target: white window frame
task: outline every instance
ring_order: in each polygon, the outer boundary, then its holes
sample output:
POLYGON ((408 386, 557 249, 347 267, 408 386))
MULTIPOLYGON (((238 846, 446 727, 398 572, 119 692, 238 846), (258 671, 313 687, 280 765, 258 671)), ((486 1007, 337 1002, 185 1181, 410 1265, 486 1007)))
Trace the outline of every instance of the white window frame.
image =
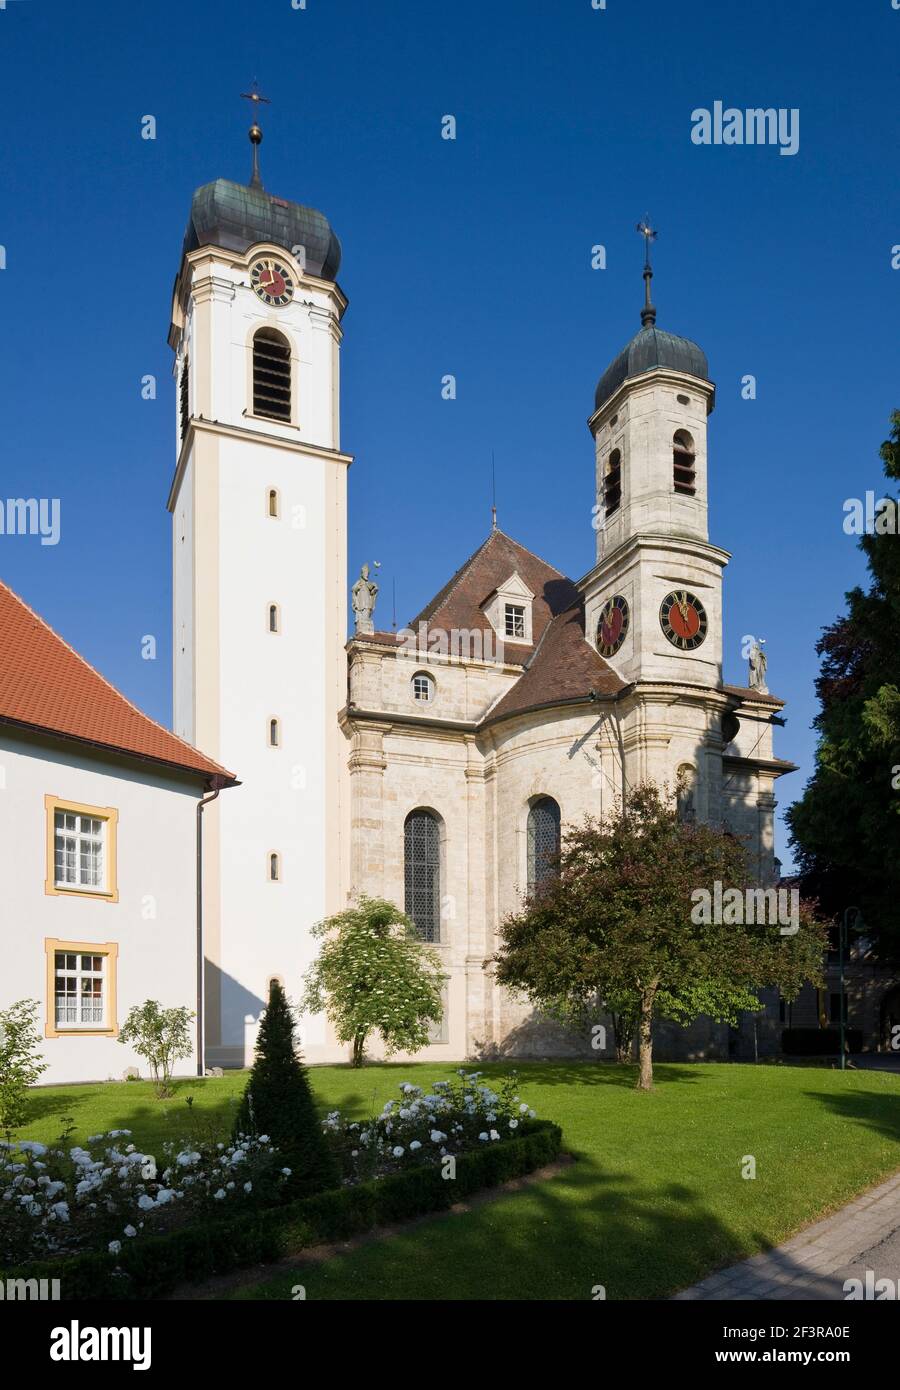
POLYGON ((526 616, 525 605, 506 601, 504 605, 504 636, 509 639, 524 642, 526 638, 526 616))
POLYGON ((429 673, 420 671, 413 675, 410 684, 412 699, 417 704, 434 702, 436 690, 436 683, 433 676, 429 673), (419 694, 420 682, 422 690, 427 693, 419 694))
POLYGON ((118 901, 116 860, 118 811, 114 808, 93 806, 69 801, 49 794, 44 797, 47 822, 47 860, 45 892, 51 895, 69 895, 98 898, 113 902, 118 901))

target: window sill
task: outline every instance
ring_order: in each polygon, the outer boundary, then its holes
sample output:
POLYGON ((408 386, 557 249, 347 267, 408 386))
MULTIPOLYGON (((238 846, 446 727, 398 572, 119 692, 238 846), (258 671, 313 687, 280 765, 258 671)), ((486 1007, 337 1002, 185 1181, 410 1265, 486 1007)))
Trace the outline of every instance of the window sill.
POLYGON ((53 896, 62 896, 100 900, 110 903, 118 902, 118 890, 102 890, 91 888, 83 888, 73 885, 59 885, 48 880, 45 884, 45 894, 53 896))
POLYGON ((94 1036, 117 1037, 119 1032, 118 1026, 112 1027, 94 1027, 64 1026, 58 1027, 51 1025, 45 1025, 45 1035, 48 1039, 66 1037, 94 1036))

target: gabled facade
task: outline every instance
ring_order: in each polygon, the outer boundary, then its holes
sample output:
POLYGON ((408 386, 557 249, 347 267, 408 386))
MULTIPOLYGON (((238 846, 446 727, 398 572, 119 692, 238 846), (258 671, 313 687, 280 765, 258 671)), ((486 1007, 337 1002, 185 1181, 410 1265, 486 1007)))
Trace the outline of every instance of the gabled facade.
MULTIPOLYGON (((166 1008, 185 1005, 196 1012, 198 1029, 202 1029, 201 919, 197 893, 198 821, 201 801, 235 785, 234 775, 141 713, 4 585, 0 583, 0 636, 4 657, 0 673, 0 785, 4 830, 0 843, 0 868, 4 885, 0 1008, 25 998, 39 1001, 45 1084, 121 1078, 130 1067, 146 1070, 146 1063, 116 1040, 131 1006, 155 998, 166 1008)), ((203 1065, 199 1031, 194 1052, 178 1066, 190 1075, 203 1065)))

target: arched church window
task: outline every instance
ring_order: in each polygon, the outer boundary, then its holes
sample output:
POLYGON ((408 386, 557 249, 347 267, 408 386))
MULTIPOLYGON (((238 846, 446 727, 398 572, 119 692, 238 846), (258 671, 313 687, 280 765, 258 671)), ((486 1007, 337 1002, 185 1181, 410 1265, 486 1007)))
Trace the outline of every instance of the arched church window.
POLYGON ((693 439, 686 430, 677 430, 673 438, 673 483, 675 492, 691 496, 695 495, 695 451, 693 439))
POLYGON ((440 826, 437 816, 428 810, 416 809, 407 816, 404 829, 405 912, 414 924, 419 938, 427 942, 438 942, 440 938, 440 826))
POLYGON ((269 517, 277 519, 280 515, 279 504, 279 494, 277 489, 272 488, 267 491, 267 512, 269 517))
POLYGON ((604 480, 604 497, 605 514, 608 518, 618 509, 621 499, 621 455, 620 450, 614 449, 607 459, 604 480))
POLYGON ((273 603, 268 606, 268 628, 270 633, 278 633, 280 630, 280 615, 279 606, 273 603))
POLYGON ((684 822, 693 822, 696 818, 695 792, 696 786, 696 769, 690 764, 681 764, 677 772, 677 786, 676 791, 678 818, 684 822))
POLYGON ((268 741, 270 747, 280 747, 280 721, 276 718, 269 719, 268 741))
POLYGON ((268 877, 271 882, 278 882, 281 878, 281 868, 280 855, 276 852, 270 852, 268 856, 268 877))
POLYGON ((291 423, 291 355, 290 344, 283 334, 272 328, 261 328, 253 337, 253 415, 291 423))
POLYGON ((552 797, 541 797, 532 804, 529 810, 527 825, 527 890, 530 897, 552 880, 557 870, 555 861, 560 849, 561 833, 561 816, 559 804, 552 797))

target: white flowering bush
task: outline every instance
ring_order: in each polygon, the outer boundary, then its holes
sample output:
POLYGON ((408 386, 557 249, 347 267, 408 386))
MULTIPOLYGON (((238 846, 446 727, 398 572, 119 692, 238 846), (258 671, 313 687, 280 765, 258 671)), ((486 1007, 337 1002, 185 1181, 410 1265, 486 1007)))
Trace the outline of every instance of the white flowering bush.
POLYGON ((167 1145, 161 1162, 128 1142, 130 1131, 122 1129, 90 1137, 84 1146, 70 1144, 68 1130, 54 1147, 30 1141, 0 1142, 0 1265, 86 1250, 119 1252, 124 1244, 144 1232, 166 1230, 196 1219, 276 1204, 290 1174, 267 1137, 238 1136, 231 1144, 167 1145))
POLYGON ((327 1116, 323 1129, 341 1162, 345 1182, 355 1182, 420 1165, 440 1165, 443 1158, 516 1137, 524 1121, 535 1118, 535 1112, 518 1095, 518 1079, 514 1072, 494 1086, 481 1082, 482 1073, 459 1070, 455 1079, 433 1082, 429 1092, 406 1081, 399 1086, 400 1097, 386 1103, 380 1115, 363 1122, 349 1122, 336 1110, 327 1116))

